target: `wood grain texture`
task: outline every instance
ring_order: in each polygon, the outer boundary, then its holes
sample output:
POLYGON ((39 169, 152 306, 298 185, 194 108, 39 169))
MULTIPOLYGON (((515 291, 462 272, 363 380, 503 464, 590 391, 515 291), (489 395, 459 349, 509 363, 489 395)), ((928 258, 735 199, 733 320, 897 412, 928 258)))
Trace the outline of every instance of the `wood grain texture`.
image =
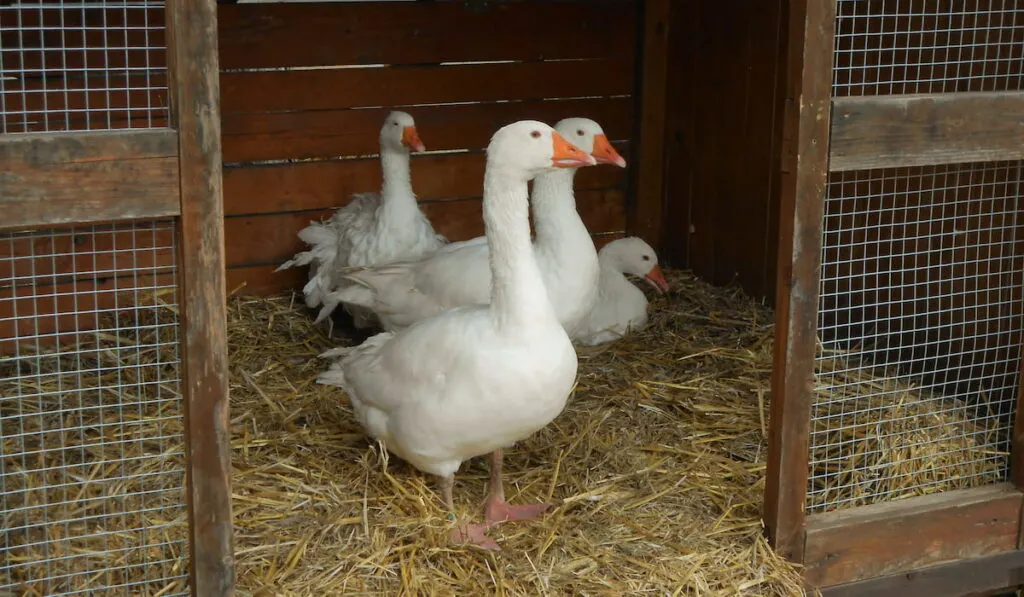
POLYGON ((633 62, 629 58, 579 61, 410 66, 373 68, 258 72, 224 72, 222 76, 224 113, 290 110, 334 110, 350 108, 462 102, 512 100, 530 100, 592 96, 627 95, 632 92, 633 62))
MULTIPOLYGON (((379 151, 379 130, 390 108, 375 109, 225 114, 223 118, 223 146, 225 162, 232 163, 265 160, 376 155, 379 151)), ((426 106, 403 108, 414 117, 421 138, 429 151, 467 150, 483 150, 497 128, 518 120, 535 119, 553 124, 566 117, 586 117, 598 122, 612 141, 630 138, 633 100, 627 97, 572 100, 483 103, 464 105, 426 106)))
POLYGON ((424 63, 499 60, 545 60, 579 58, 613 58, 631 54, 634 42, 634 1, 580 0, 557 2, 530 1, 505 2, 471 6, 461 2, 395 3, 384 5, 374 3, 225 5, 219 7, 221 26, 221 68, 229 69, 309 66, 424 63), (527 43, 511 43, 507 36, 494 33, 514 30, 529 38, 527 43), (294 43, 298 40, 316 40, 316 43, 294 43))
POLYGON ((832 129, 830 144, 830 170, 835 172, 881 168, 1024 159, 1024 96, 1018 92, 973 93, 856 97, 838 98, 833 101, 832 129))
POLYGON ((798 109, 784 126, 790 130, 791 145, 782 149, 784 176, 780 182, 779 234, 776 331, 775 337, 764 518, 773 547, 786 557, 798 562, 803 560, 804 505, 807 491, 810 409, 814 375, 813 367, 821 254, 823 209, 827 177, 830 94, 835 12, 835 3, 801 0, 790 3, 789 50, 786 89, 798 109))
POLYGON ((192 563, 190 572, 193 596, 228 597, 234 593, 235 571, 231 501, 231 478, 223 218, 216 3, 212 0, 181 0, 168 4, 166 11, 173 118, 180 136, 181 208, 180 272, 183 351, 182 357, 188 463, 188 486, 192 563))
POLYGON ((644 18, 641 60, 640 100, 637 105, 637 130, 632 154, 635 192, 629 207, 629 229, 631 233, 644 239, 657 251, 661 251, 664 231, 663 210, 665 198, 665 151, 667 84, 669 76, 668 59, 672 0, 648 0, 643 7, 644 18))
POLYGON ((807 521, 805 557, 805 578, 811 586, 822 587, 889 575, 945 562, 970 559, 1015 550, 1024 494, 1008 483, 972 489, 959 490, 811 516, 807 521))
POLYGON ((171 130, 36 134, 0 136, 0 189, 0 209, 4 210, 3 227, 26 227, 115 220, 153 218, 177 215, 180 210, 178 195, 177 135, 171 130))
POLYGON ((1024 551, 1016 550, 999 554, 917 569, 912 572, 902 573, 880 578, 829 587, 822 591, 822 597, 853 597, 898 595, 902 597, 995 597, 1009 593, 1024 584, 1024 551))

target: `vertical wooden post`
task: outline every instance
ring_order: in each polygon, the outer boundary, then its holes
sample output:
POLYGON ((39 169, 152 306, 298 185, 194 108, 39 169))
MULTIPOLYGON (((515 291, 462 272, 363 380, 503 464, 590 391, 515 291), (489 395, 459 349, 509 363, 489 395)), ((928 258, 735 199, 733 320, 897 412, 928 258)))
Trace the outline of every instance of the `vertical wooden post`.
POLYGON ((179 270, 183 348, 183 388, 185 404, 187 472, 190 527, 192 595, 218 597, 234 594, 234 570, 230 480, 230 442, 228 408, 228 379, 220 127, 217 11, 215 0, 173 0, 167 3, 166 13, 170 91, 172 118, 179 140, 181 214, 179 242, 179 270))
POLYGON ((774 548, 793 561, 802 561, 804 544, 804 510, 808 479, 810 417, 813 391, 824 199, 827 185, 831 82, 836 7, 834 0, 793 0, 790 4, 790 38, 788 54, 787 99, 783 108, 786 120, 781 165, 784 176, 781 183, 775 352, 764 516, 774 548))
POLYGON ((633 195, 628 210, 627 231, 644 239, 658 251, 662 251, 663 221, 662 215, 665 191, 665 156, 667 83, 668 75, 668 46, 671 0, 647 0, 641 3, 643 10, 643 37, 641 41, 641 57, 640 101, 638 107, 638 125, 633 137, 640 141, 631 153, 631 160, 634 173, 633 195))

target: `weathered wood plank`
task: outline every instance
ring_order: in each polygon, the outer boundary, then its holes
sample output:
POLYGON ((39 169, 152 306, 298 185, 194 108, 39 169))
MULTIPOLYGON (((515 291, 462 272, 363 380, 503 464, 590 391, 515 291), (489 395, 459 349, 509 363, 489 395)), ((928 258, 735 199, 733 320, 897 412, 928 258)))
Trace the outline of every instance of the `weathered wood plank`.
POLYGON ((0 208, 4 213, 0 226, 11 228, 174 216, 181 212, 178 194, 177 134, 170 130, 135 130, 131 131, 13 135, 0 136, 0 208))
POLYGON ((890 575, 944 562, 974 558, 1015 550, 1024 494, 1008 483, 972 489, 959 490, 811 516, 807 520, 805 556, 805 579, 813 586, 828 586, 890 575))
POLYGON ((827 177, 829 107, 834 31, 835 3, 815 0, 802 0, 790 3, 788 72, 786 77, 787 97, 796 108, 784 124, 789 133, 782 150, 782 170, 786 173, 780 183, 779 232, 776 328, 764 517, 774 547, 786 557, 798 562, 803 559, 804 532, 804 505, 808 481, 809 436, 815 343, 824 200, 827 177))
POLYGON ((830 170, 835 172, 865 169, 1024 159, 1024 92, 981 92, 971 93, 855 97, 836 98, 833 102, 832 127, 830 146, 830 170))
POLYGON ((190 539, 192 558, 190 573, 193 596, 228 597, 234 593, 235 577, 231 499, 231 478, 223 218, 216 2, 212 0, 181 0, 167 4, 168 61, 171 80, 172 118, 180 135, 181 207, 180 271, 183 351, 183 392, 185 401, 190 539))

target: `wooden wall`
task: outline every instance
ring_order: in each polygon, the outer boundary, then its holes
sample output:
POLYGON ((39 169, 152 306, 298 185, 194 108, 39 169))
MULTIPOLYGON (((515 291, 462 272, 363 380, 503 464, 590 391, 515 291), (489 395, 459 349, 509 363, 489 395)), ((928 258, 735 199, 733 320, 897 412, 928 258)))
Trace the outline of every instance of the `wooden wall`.
MULTIPOLYGON (((428 152, 412 159, 413 185, 428 216, 441 233, 456 241, 483 234, 480 210, 484 148, 495 129, 516 119, 533 118, 552 123, 567 116, 585 116, 597 120, 629 161, 628 142, 632 131, 637 7, 634 1, 526 2, 475 4, 456 2, 221 5, 219 11, 228 289, 264 295, 300 286, 306 272, 302 269, 273 274, 273 268, 304 247, 295 235, 299 229, 347 202, 351 193, 379 190, 378 131, 388 110, 398 105, 414 117, 428 152)), ((576 179, 578 209, 591 232, 611 236, 624 230, 628 173, 608 166, 583 169, 576 179)))
POLYGON ((784 104, 782 79, 785 65, 787 4, 784 0, 744 0, 732 2, 673 2, 669 43, 670 78, 668 83, 664 252, 674 265, 692 268, 697 275, 719 286, 737 281, 750 295, 771 301, 774 297, 778 226, 776 206, 784 104))

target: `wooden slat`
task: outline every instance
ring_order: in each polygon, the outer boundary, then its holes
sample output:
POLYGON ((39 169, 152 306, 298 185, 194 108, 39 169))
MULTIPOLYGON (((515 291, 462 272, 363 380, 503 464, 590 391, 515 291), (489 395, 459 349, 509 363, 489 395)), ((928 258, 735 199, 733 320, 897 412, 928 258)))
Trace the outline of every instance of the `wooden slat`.
POLYGON ((348 108, 479 101, 526 100, 631 94, 633 86, 633 62, 630 56, 619 59, 577 61, 398 67, 240 73, 225 72, 222 76, 222 101, 224 113, 287 110, 334 110, 348 108))
POLYGON ((901 573, 881 578, 835 586, 822 590, 822 597, 861 597, 869 595, 911 597, 980 597, 1011 593, 1024 583, 1024 551, 1018 550, 985 557, 965 560, 918 569, 908 573, 901 573))
MULTIPOLYGON (((317 221, 331 214, 332 210, 270 214, 254 216, 228 217, 225 222, 225 230, 227 249, 226 260, 229 267, 244 265, 283 262, 306 247, 296 234, 311 221, 317 221)), ((452 240, 466 240, 483 234, 480 199, 436 201, 422 204, 422 209, 438 231, 452 240)), ((624 229, 625 223, 623 191, 616 189, 577 192, 577 208, 588 229, 593 233, 616 232, 624 229)))
POLYGON ((834 31, 835 3, 815 0, 803 0, 790 3, 789 51, 786 87, 796 109, 784 125, 790 132, 791 144, 782 150, 782 170, 789 173, 781 180, 776 327, 764 516, 773 547, 786 557, 800 562, 803 558, 803 523, 808 474, 810 412, 812 390, 824 196, 826 188, 829 122, 829 105, 834 31))
MULTIPOLYGON (((228 163, 280 159, 299 159, 334 156, 355 156, 376 154, 379 150, 379 131, 389 108, 363 110, 315 111, 253 114, 249 113, 226 114, 223 119, 224 160, 228 163)), ((509 102, 461 105, 412 107, 406 110, 414 117, 421 138, 431 152, 460 149, 483 150, 494 131, 508 123, 523 119, 536 119, 553 124, 565 117, 586 117, 597 121, 613 141, 630 137, 632 117, 632 99, 627 97, 580 100, 509 102)))
POLYGON ((130 219, 157 218, 176 215, 180 212, 178 195, 177 136, 173 130, 18 135, 0 136, 0 207, 5 213, 1 225, 7 227, 24 227, 130 219))
MULTIPOLYGON (((292 164, 239 167, 224 170, 225 212, 230 215, 268 213, 311 210, 342 206, 348 203, 351 193, 379 191, 381 183, 380 160, 373 159, 312 162, 292 164)), ((481 196, 485 156, 481 153, 459 153, 414 157, 411 161, 411 174, 414 191, 422 201, 472 198, 481 196)), ((622 169, 608 166, 582 168, 575 178, 575 190, 590 190, 621 186, 625 176, 622 169)))
POLYGON ((143 121, 164 116, 168 105, 168 94, 166 90, 166 77, 162 74, 135 73, 130 75, 114 74, 47 78, 4 81, 4 108, 8 115, 5 119, 10 129, 17 131, 36 122, 45 121, 50 123, 49 130, 62 128, 59 123, 67 121, 91 123, 91 128, 106 127, 111 120, 131 119, 143 121))
POLYGON ((185 407, 190 544, 191 548, 190 585, 193 596, 228 597, 234 593, 235 577, 231 499, 231 477, 223 218, 216 2, 212 0, 179 0, 167 4, 166 13, 169 44, 169 67, 174 110, 173 120, 180 135, 181 213, 180 269, 182 344, 182 390, 185 407))
POLYGON ((228 69, 334 65, 343 64, 391 64, 481 60, 529 60, 579 58, 608 58, 626 55, 632 51, 634 34, 632 25, 635 2, 579 0, 567 2, 533 1, 469 5, 461 2, 395 3, 384 5, 375 3, 226 5, 219 7, 221 22, 221 67, 228 69), (316 40, 316 43, 296 43, 296 40, 316 40))
POLYGON ((806 581, 813 586, 827 586, 884 576, 953 560, 975 558, 1016 549, 1018 529, 1024 495, 1010 484, 1000 484, 974 489, 958 490, 808 517, 804 563, 806 581))
POLYGON ((665 223, 663 219, 663 206, 665 198, 665 152, 669 33, 671 0, 648 0, 644 5, 644 33, 643 37, 641 97, 637 107, 637 129, 632 157, 635 175, 635 194, 630 206, 628 228, 630 232, 646 240, 656 251, 661 250, 665 223))
POLYGON ((1024 159, 1024 92, 993 92, 844 98, 834 99, 830 148, 830 170, 835 172, 865 169, 1024 159))

